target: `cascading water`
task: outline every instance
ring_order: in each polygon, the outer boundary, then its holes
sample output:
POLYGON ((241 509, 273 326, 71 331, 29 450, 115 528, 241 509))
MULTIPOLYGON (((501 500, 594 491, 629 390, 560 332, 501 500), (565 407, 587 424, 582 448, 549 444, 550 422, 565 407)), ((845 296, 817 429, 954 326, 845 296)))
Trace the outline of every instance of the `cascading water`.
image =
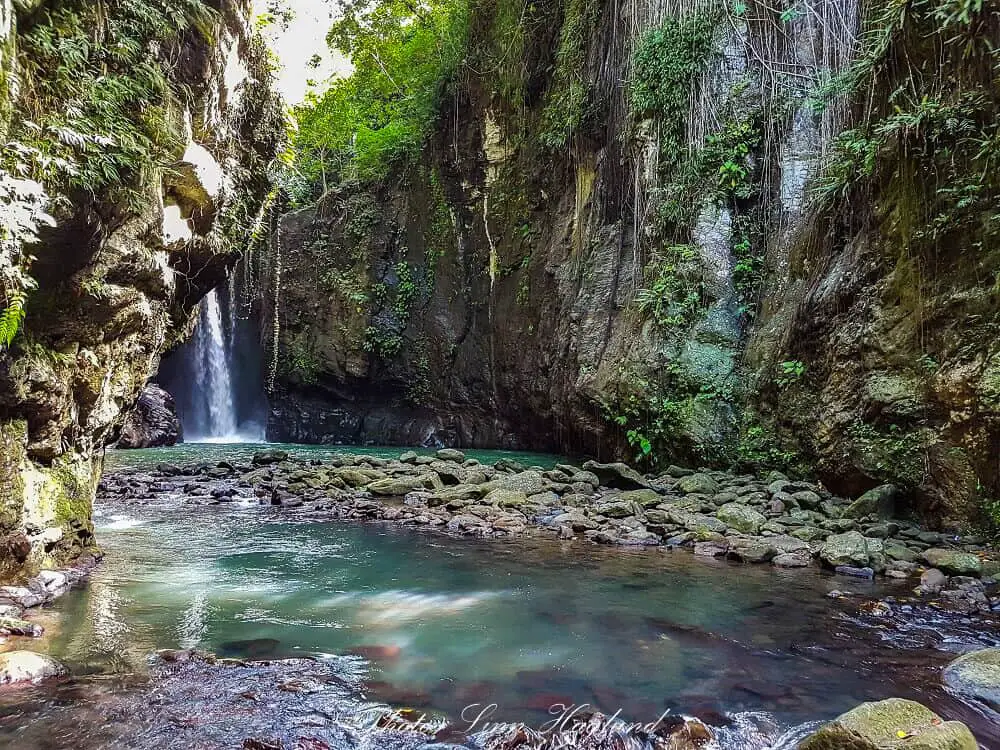
POLYGON ((265 440, 266 406, 262 360, 255 306, 243 299, 244 275, 239 268, 230 280, 229 285, 212 291, 203 300, 199 319, 192 338, 163 360, 158 378, 161 384, 174 396, 187 442, 261 442, 265 440))
POLYGON ((208 420, 202 438, 227 438, 237 435, 237 422, 236 418, 230 356, 232 337, 227 337, 223 327, 222 315, 218 297, 218 290, 213 290, 206 298, 202 306, 197 336, 197 350, 203 376, 201 394, 204 398, 208 420))

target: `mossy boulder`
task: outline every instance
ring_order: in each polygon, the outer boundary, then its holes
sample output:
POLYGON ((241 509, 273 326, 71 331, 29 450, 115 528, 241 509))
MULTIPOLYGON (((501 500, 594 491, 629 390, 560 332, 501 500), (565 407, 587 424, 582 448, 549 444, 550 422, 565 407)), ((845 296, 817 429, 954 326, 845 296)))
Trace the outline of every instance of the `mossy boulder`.
POLYGON ((979 577, 982 572, 982 561, 974 554, 955 550, 936 548, 930 548, 921 554, 921 560, 931 567, 936 568, 950 575, 979 577))
POLYGON ((414 490, 432 487, 433 483, 430 478, 423 475, 411 476, 391 477, 375 481, 367 486, 368 491, 377 496, 403 496, 414 490))
POLYGON ((748 534, 758 534, 762 526, 767 520, 763 515, 749 506, 738 503, 729 503, 720 507, 716 514, 717 518, 730 528, 748 534))
POLYGON ((763 563, 769 561, 777 555, 777 549, 768 539, 751 537, 728 537, 727 541, 729 546, 729 555, 743 562, 750 563, 763 563))
POLYGON ((970 653, 960 657, 946 667, 942 675, 945 685, 954 692, 973 698, 989 706, 996 711, 1000 711, 1000 648, 991 648, 970 653))
POLYGON ((820 549, 819 556, 822 561, 831 567, 843 566, 864 567, 883 557, 883 546, 881 540, 864 537, 860 532, 853 531, 828 537, 820 549))
POLYGON ((677 484, 677 489, 686 494, 694 494, 715 495, 719 490, 719 485, 717 481, 707 474, 699 473, 681 478, 677 484))
POLYGON ((513 489, 501 488, 492 489, 485 497, 483 501, 487 504, 507 508, 519 508, 528 503, 528 497, 525 492, 513 489))
POLYGON ((652 489, 643 489, 623 492, 614 499, 622 502, 631 503, 643 508, 653 508, 664 501, 664 497, 652 489))
POLYGON ((529 470, 514 474, 501 476, 496 480, 497 486, 503 489, 521 492, 527 495, 536 494, 542 492, 545 488, 545 480, 539 472, 529 470))
POLYGON ((596 475, 602 485, 612 488, 626 490, 644 489, 649 486, 648 482, 635 470, 623 463, 600 463, 593 461, 589 461, 584 464, 583 469, 596 475))
POLYGON ((977 750, 977 743, 971 732, 964 724, 954 721, 945 722, 931 710, 916 702, 897 698, 876 702, 864 703, 839 717, 802 741, 798 750, 904 750, 977 750))
POLYGON ((894 517, 899 490, 895 485, 882 485, 866 492, 843 511, 843 517, 854 519, 872 515, 885 519, 894 517))

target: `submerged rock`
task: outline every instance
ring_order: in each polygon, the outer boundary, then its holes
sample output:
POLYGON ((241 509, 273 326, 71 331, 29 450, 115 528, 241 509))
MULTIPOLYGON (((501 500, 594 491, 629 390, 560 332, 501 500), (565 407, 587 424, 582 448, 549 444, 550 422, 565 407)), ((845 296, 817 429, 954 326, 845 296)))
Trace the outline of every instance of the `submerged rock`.
POLYGON ((900 747, 909 750, 977 750, 977 743, 970 731, 964 724, 956 721, 945 722, 931 710, 916 702, 897 698, 876 702, 864 703, 839 717, 805 739, 799 746, 799 750, 895 750, 900 747))
POLYGON ((989 706, 996 711, 1000 711, 1000 648, 991 648, 970 653, 960 657, 947 666, 944 670, 942 676, 944 683, 948 688, 961 695, 973 698, 989 706))

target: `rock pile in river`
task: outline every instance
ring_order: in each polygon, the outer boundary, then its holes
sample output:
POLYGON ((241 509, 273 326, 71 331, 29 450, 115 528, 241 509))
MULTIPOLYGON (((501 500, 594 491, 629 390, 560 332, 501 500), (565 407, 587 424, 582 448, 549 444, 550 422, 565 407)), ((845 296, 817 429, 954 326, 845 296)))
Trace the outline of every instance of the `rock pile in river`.
POLYGON ((689 547, 697 554, 795 569, 817 563, 848 575, 906 578, 932 567, 940 578, 926 582, 935 595, 946 595, 952 580, 967 588, 954 597, 982 609, 991 607, 981 579, 995 572, 980 539, 945 535, 892 516, 896 491, 890 486, 878 488, 853 501, 836 497, 819 485, 773 473, 765 477, 671 467, 659 476, 645 476, 622 463, 558 464, 552 468, 528 467, 507 459, 487 466, 450 448, 429 456, 406 451, 397 460, 340 453, 322 461, 298 459, 278 449, 258 452, 249 465, 227 462, 180 467, 163 463, 151 472, 124 470, 107 476, 101 484, 102 497, 141 499, 168 492, 183 494, 190 502, 225 503, 241 498, 284 508, 298 508, 327 517, 388 521, 481 537, 508 537, 534 533, 628 547, 654 546, 689 547))

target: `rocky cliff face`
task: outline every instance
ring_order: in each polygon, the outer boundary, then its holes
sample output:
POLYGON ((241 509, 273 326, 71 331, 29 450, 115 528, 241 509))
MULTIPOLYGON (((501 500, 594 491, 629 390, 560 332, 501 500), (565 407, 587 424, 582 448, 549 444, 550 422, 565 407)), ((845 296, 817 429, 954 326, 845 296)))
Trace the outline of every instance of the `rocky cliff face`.
POLYGON ((281 139, 281 107, 271 89, 266 50, 249 26, 249 4, 241 0, 162 2, 15 2, 3 0, 5 137, 10 141, 2 166, 5 216, 33 208, 37 221, 3 248, 2 289, 7 315, 25 300, 22 329, 0 355, 0 529, 2 577, 9 578, 67 562, 94 545, 90 515, 104 447, 116 436, 123 410, 131 409, 164 350, 186 335, 198 300, 226 277, 270 187, 266 172, 281 139), (26 209, 25 185, 40 199, 26 209))
POLYGON ((981 41, 998 30, 996 5, 961 10, 936 0, 881 5, 832 0, 776 8, 762 3, 548 0, 529 5, 493 0, 473 5, 468 64, 442 106, 433 137, 420 159, 378 185, 346 183, 279 223, 270 252, 268 337, 274 341, 271 437, 294 440, 516 446, 605 456, 627 453, 667 461, 774 466, 817 475, 839 492, 856 493, 889 479, 909 489, 916 510, 943 524, 966 521, 997 487, 996 240, 996 54, 981 41))

